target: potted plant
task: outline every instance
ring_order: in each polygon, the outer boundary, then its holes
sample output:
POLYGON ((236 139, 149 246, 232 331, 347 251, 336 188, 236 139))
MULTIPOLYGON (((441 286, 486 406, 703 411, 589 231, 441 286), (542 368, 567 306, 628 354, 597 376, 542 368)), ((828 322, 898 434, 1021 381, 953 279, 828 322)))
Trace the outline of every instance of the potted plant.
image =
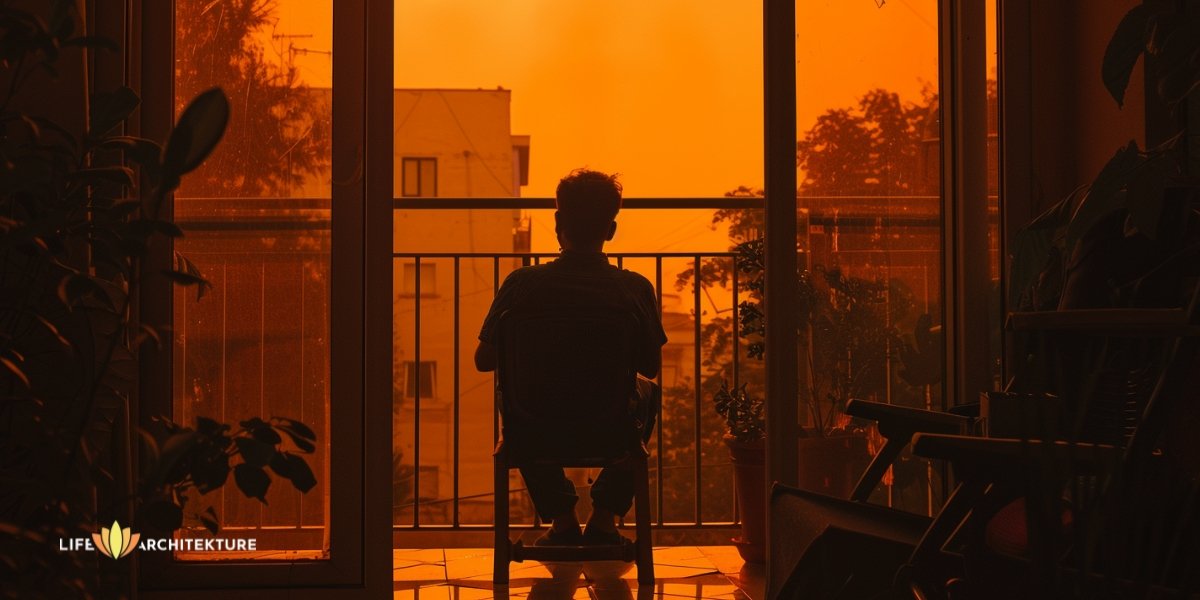
MULTIPOLYGON (((867 428, 859 425, 842 412, 847 400, 875 395, 886 386, 896 330, 892 324, 906 317, 912 305, 911 295, 897 283, 848 276, 839 268, 826 268, 819 265, 798 274, 800 326, 799 337, 805 345, 797 371, 800 377, 800 402, 808 420, 799 441, 800 465, 799 483, 802 487, 839 497, 847 497, 869 459, 867 428)), ((748 340, 747 352, 750 357, 762 359, 765 316, 761 308, 764 268, 762 239, 748 241, 738 245, 737 267, 744 275, 750 298, 739 304, 739 324, 741 335, 748 340)))
POLYGON ((733 465, 735 491, 741 518, 742 536, 734 542, 744 560, 750 563, 764 563, 765 557, 765 435, 764 404, 762 400, 747 393, 745 384, 733 389, 723 382, 720 389, 713 398, 716 411, 724 420, 728 430, 723 439, 730 451, 733 465))

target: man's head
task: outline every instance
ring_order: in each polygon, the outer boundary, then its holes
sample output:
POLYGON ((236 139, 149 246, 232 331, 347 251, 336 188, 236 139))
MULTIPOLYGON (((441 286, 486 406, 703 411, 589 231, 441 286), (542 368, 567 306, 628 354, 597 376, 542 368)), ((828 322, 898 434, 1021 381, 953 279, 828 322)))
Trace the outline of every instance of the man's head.
POLYGON ((556 231, 564 249, 599 250, 604 242, 612 239, 616 228, 615 218, 621 206, 622 187, 615 176, 585 169, 577 169, 561 180, 556 191, 556 231))

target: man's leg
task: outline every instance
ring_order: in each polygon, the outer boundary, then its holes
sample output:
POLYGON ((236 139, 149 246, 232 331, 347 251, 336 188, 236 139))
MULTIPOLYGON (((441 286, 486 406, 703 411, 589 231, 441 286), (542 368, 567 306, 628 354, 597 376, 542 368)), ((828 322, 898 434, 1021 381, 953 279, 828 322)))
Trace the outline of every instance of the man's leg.
POLYGON ((543 522, 552 523, 552 531, 559 534, 579 535, 579 523, 574 511, 575 505, 578 499, 574 484, 566 477, 562 467, 522 467, 520 471, 539 517, 543 522))
MULTIPOLYGON (((602 470, 591 487, 591 497, 593 501, 593 510, 587 524, 587 530, 602 533, 616 533, 616 518, 624 515, 632 505, 634 493, 634 474, 632 469, 620 467, 611 467, 602 470)), ((651 437, 661 402, 661 391, 658 386, 649 380, 639 377, 637 381, 635 404, 635 415, 642 424, 641 431, 643 442, 648 443, 651 437)))

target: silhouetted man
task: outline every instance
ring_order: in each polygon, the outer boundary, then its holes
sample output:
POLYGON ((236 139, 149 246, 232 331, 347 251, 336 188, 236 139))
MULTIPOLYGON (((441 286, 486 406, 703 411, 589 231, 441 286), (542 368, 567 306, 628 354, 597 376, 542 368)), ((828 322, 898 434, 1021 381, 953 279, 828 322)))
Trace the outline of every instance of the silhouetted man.
MULTIPOLYGON (((668 341, 662 327, 653 286, 644 276, 610 265, 602 247, 616 232, 615 218, 621 206, 621 187, 615 176, 581 168, 561 180, 556 191, 555 229, 561 252, 557 259, 547 264, 525 267, 514 271, 504 280, 482 325, 474 361, 479 371, 494 371, 497 359, 495 334, 500 316, 511 307, 599 306, 636 314, 641 326, 643 341, 635 366, 640 375, 653 379, 660 367, 660 347, 668 341)), ((520 469, 540 518, 553 524, 539 544, 570 545, 581 543, 612 544, 622 542, 614 521, 630 509, 634 492, 632 472, 622 468, 604 469, 592 485, 593 510, 583 533, 574 510, 577 499, 575 487, 559 467, 524 468, 520 469)), ((657 409, 652 404, 649 382, 638 380, 639 413, 645 416, 642 436, 648 437, 657 409)))

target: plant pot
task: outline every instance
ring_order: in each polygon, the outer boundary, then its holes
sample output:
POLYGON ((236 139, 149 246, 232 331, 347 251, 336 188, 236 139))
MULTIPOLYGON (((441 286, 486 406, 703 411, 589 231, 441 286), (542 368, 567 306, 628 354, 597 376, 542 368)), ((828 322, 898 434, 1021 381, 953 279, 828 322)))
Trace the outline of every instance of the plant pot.
POLYGON ((862 432, 835 432, 821 436, 811 431, 808 437, 798 439, 799 466, 799 488, 820 493, 839 498, 848 498, 870 460, 866 434, 862 432))
POLYGON ((765 513, 766 509, 765 488, 765 440, 761 439, 749 442, 742 442, 727 433, 724 437, 725 444, 729 447, 733 466, 736 497, 741 520, 742 534, 740 538, 732 540, 746 563, 763 564, 766 558, 766 532, 765 513))

